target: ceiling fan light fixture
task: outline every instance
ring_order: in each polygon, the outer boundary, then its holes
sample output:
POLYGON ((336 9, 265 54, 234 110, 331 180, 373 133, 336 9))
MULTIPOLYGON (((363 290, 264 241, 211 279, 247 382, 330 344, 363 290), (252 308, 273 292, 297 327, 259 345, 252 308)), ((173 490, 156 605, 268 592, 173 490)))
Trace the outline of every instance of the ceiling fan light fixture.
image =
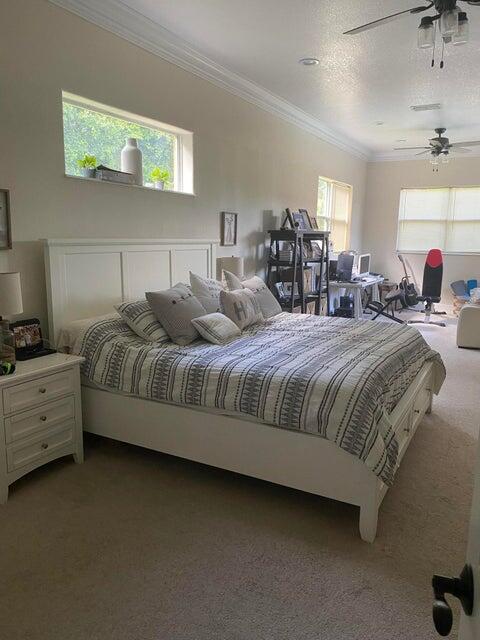
POLYGON ((454 45, 459 45, 467 43, 469 38, 469 25, 468 18, 466 12, 460 12, 458 15, 458 32, 452 37, 452 41, 454 45))
POLYGON ((422 49, 426 49, 434 47, 435 37, 435 33, 433 20, 431 16, 427 16, 422 18, 418 30, 418 48, 422 49))
POLYGON ((451 10, 443 11, 440 18, 440 32, 443 37, 453 36, 457 34, 458 30, 459 22, 459 9, 453 9, 451 10))

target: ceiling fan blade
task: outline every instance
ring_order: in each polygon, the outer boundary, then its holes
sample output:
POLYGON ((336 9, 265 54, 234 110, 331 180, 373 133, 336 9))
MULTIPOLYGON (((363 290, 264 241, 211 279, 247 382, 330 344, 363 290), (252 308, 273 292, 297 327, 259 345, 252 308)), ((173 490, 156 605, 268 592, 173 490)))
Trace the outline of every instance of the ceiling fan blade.
POLYGON ((395 148, 392 150, 419 150, 419 149, 431 151, 431 147, 421 146, 417 146, 419 147, 400 148, 395 148))
POLYGON ((471 153, 471 149, 464 148, 460 147, 455 147, 450 150, 453 153, 461 153, 459 154, 467 153, 471 153))
POLYGON ((459 147, 473 146, 480 145, 480 141, 464 141, 466 142, 461 142, 453 143, 449 146, 452 148, 459 147))
POLYGON ((427 6, 415 7, 411 9, 405 10, 365 24, 359 27, 349 30, 342 35, 354 35, 361 32, 371 29, 396 19, 403 15, 411 13, 412 14, 419 13, 428 10, 435 4, 432 2, 427 6))
POLYGON ((431 149, 427 149, 423 151, 422 151, 419 153, 415 154, 415 156, 418 156, 423 155, 427 153, 431 153, 431 149))

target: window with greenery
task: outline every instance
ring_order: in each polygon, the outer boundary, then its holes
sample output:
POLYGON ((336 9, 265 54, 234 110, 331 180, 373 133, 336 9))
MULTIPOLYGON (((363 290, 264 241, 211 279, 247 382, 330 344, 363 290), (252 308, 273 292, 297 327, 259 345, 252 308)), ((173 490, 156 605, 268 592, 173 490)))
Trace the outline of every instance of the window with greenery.
POLYGON ((159 175, 166 178, 164 189, 193 192, 193 177, 186 175, 191 169, 191 133, 170 126, 166 131, 167 125, 149 126, 153 121, 95 103, 91 101, 63 93, 63 115, 65 166, 66 174, 73 176, 83 176, 79 163, 86 155, 93 156, 94 165, 104 165, 112 169, 121 170, 120 155, 127 138, 136 138, 142 153, 144 186, 152 186, 159 175))
POLYGON ((320 176, 318 184, 317 215, 317 220, 319 229, 331 231, 331 240, 336 252, 343 251, 349 248, 352 186, 321 177, 320 176))
POLYGON ((480 187, 455 188, 402 189, 400 196, 399 219, 397 241, 397 247, 399 251, 425 252, 432 248, 438 248, 447 253, 480 253, 480 187))

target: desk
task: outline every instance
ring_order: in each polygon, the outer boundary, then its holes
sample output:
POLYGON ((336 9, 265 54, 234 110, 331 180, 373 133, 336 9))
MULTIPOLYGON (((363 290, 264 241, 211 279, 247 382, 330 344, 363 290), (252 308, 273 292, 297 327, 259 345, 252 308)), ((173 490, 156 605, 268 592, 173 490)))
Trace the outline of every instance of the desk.
POLYGON ((384 276, 374 276, 370 275, 359 281, 342 282, 330 280, 331 304, 331 312, 333 313, 334 309, 339 306, 339 299, 341 295, 345 295, 345 292, 354 294, 354 319, 362 319, 363 315, 362 298, 362 290, 371 287, 371 297, 373 301, 380 301, 379 289, 378 285, 384 282, 384 276))

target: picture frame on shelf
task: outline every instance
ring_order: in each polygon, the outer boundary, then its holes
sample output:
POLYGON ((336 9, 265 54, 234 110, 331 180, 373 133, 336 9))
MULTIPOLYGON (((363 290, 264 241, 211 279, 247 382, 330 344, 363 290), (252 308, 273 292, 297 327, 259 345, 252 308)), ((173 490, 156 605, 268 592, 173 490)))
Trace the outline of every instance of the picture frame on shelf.
POLYGON ((295 229, 295 222, 291 211, 289 208, 285 208, 285 217, 282 224, 282 229, 295 229))
POLYGON ((238 214, 231 212, 221 212, 221 246, 235 246, 237 243, 237 224, 238 214))
POLYGON ((284 286, 284 282, 277 282, 276 284, 275 282, 275 287, 277 295, 277 297, 280 301, 284 301, 286 297, 284 286))
POLYGON ((11 223, 10 200, 10 193, 8 189, 0 189, 0 250, 7 250, 12 248, 11 223))
POLYGON ((292 214, 295 224, 298 228, 303 230, 307 230, 311 229, 310 220, 305 210, 299 210, 292 214))
POLYGON ((314 230, 319 230, 318 222, 316 217, 310 217, 311 227, 314 230))

